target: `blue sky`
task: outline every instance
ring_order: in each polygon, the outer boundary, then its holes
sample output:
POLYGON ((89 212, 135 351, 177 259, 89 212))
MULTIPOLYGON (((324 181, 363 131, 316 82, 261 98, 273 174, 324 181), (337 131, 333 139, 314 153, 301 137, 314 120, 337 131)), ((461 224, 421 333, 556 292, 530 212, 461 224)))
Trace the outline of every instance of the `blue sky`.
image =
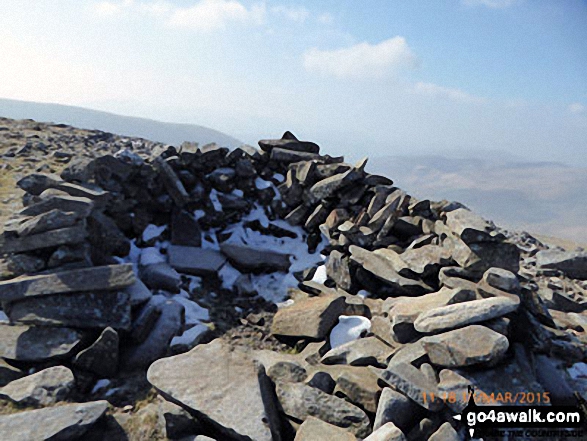
POLYGON ((587 2, 576 0, 313 1, 259 0, 45 0, 1 0, 0 5, 0 97, 83 106, 128 115, 211 126, 252 144, 262 137, 278 136, 286 129, 322 144, 329 152, 351 156, 463 152, 473 155, 513 155, 535 160, 547 160, 587 166, 587 2))

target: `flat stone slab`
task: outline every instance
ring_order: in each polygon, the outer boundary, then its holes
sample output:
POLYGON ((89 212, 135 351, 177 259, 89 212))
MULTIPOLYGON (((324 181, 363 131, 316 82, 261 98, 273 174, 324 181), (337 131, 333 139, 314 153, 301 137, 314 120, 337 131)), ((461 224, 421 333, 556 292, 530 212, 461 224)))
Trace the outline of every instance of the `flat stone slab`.
MULTIPOLYGON (((236 348, 232 349, 220 340, 215 340, 208 344, 198 346, 186 353, 158 360, 151 365, 147 373, 147 377, 150 383, 161 392, 163 396, 180 405, 191 413, 213 425, 229 439, 250 439, 258 441, 272 441, 270 422, 274 420, 271 414, 272 410, 265 407, 265 400, 269 400, 269 395, 265 395, 260 380, 259 368, 244 350, 236 348)), ((271 408, 276 405, 268 401, 267 406, 271 408)))
POLYGON ((15 230, 19 237, 23 237, 48 231, 58 229, 70 227, 74 225, 81 218, 76 212, 66 212, 55 209, 31 218, 25 218, 21 223, 16 226, 15 230))
POLYGON ((0 325, 0 357, 12 360, 27 361, 45 361, 54 359, 65 358, 77 347, 81 340, 82 336, 78 331, 67 328, 40 327, 0 325))
POLYGON ((203 276, 216 275, 221 268, 226 263, 227 259, 224 255, 217 250, 186 246, 172 245, 168 249, 169 263, 174 269, 180 272, 192 275, 203 276))
POLYGON ((102 378, 108 378, 114 376, 118 370, 119 352, 119 337, 117 332, 110 327, 106 327, 96 341, 90 346, 77 354, 73 362, 75 366, 97 374, 102 378))
POLYGON ((28 440, 32 441, 51 440, 71 440, 80 439, 104 414, 108 407, 108 402, 104 400, 86 403, 75 403, 59 406, 21 412, 0 416, 0 431, 3 441, 19 441, 28 440))
POLYGON ((506 337, 484 326, 478 325, 470 325, 470 326, 421 339, 422 344, 426 351, 432 363, 438 366, 447 367, 461 367, 482 364, 491 364, 501 359, 509 347, 509 342, 506 337))
POLYGON ((118 330, 129 330, 131 325, 131 309, 128 294, 123 292, 109 291, 93 292, 57 294, 46 296, 29 298, 11 303, 7 306, 5 311, 12 322, 45 326, 61 326, 81 328, 104 328, 109 326, 118 330))
POLYGON ((53 195, 37 203, 24 208, 18 213, 23 216, 35 216, 56 209, 68 212, 76 212, 82 217, 87 217, 90 213, 94 206, 93 201, 87 198, 82 197, 64 196, 59 196, 53 195))
POLYGON ((275 315, 272 324, 271 333, 275 335, 321 339, 327 336, 331 329, 336 325, 338 318, 345 310, 345 302, 344 297, 328 296, 321 296, 306 299, 295 302, 292 306, 280 309, 275 315))
POLYGON ((439 332, 443 330, 456 328, 470 324, 482 322, 505 315, 516 310, 520 303, 519 299, 515 300, 507 297, 494 297, 480 300, 475 300, 446 306, 433 309, 426 311, 419 315, 414 324, 415 329, 420 332, 425 333, 439 332))
POLYGON ((356 441, 356 437, 344 429, 328 423, 313 417, 308 417, 302 424, 296 433, 294 441, 356 441))
POLYGON ((71 370, 63 366, 53 366, 12 382, 0 389, 0 398, 7 399, 20 405, 45 406, 64 400, 69 394, 74 386, 74 376, 71 370))
POLYGON ((80 222, 78 225, 70 227, 54 230, 19 238, 7 237, 4 235, 0 235, 0 254, 18 253, 70 244, 77 244, 82 242, 87 238, 88 234, 86 228, 85 222, 80 222))
POLYGON ((16 279, 0 282, 0 302, 10 302, 23 299, 54 294, 119 289, 132 285, 136 280, 131 264, 122 264, 88 268, 61 272, 51 274, 21 277, 16 279))
POLYGON ((410 363, 400 362, 394 362, 393 358, 387 369, 381 372, 380 377, 383 381, 408 397, 426 409, 433 411, 438 411, 444 406, 439 397, 437 384, 433 382, 418 369, 410 363))
POLYGON ((276 271, 287 272, 291 266, 290 255, 269 250, 258 249, 249 247, 245 245, 231 244, 222 244, 220 247, 223 254, 226 255, 231 264, 240 270, 247 272, 264 273, 276 271))

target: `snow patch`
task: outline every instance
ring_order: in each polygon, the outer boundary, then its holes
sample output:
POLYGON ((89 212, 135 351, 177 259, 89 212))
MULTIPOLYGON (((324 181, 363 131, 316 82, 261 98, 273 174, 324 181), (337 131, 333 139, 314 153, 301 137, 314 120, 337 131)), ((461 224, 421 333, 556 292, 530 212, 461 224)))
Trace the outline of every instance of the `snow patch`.
MULTIPOLYGON (((208 309, 202 307, 197 303, 191 299, 187 298, 181 294, 171 297, 174 301, 184 306, 185 314, 185 323, 187 326, 191 326, 199 324, 203 321, 208 321, 210 318, 208 309)), ((188 294, 183 291, 181 292, 183 293, 188 294)))
POLYGON ((149 224, 144 230, 142 234, 142 240, 146 242, 158 237, 167 229, 167 225, 157 226, 153 224, 149 224))
POLYGON ((324 284, 324 283, 327 279, 328 278, 325 265, 320 265, 316 270, 314 275, 312 279, 312 281, 317 283, 324 284))
POLYGON ((371 327, 371 321, 365 317, 359 316, 340 316, 338 324, 333 328, 330 334, 330 342, 331 348, 335 348, 351 341, 359 339, 363 334, 370 331, 371 327))
POLYGON ((210 192, 210 199, 212 203, 215 210, 215 211, 222 212, 223 208, 221 203, 218 198, 218 193, 216 189, 212 189, 210 192))
POLYGON ((165 263, 167 258, 160 253, 159 248, 155 247, 149 247, 141 250, 140 259, 140 264, 144 266, 160 263, 165 263))
POLYGON ((105 388, 109 386, 111 382, 111 381, 107 379, 99 379, 94 386, 91 392, 91 394, 93 394, 100 390, 105 388))
POLYGON ((567 371, 573 380, 582 379, 587 379, 587 364, 583 362, 578 362, 580 363, 576 363, 569 368, 568 367, 567 371))

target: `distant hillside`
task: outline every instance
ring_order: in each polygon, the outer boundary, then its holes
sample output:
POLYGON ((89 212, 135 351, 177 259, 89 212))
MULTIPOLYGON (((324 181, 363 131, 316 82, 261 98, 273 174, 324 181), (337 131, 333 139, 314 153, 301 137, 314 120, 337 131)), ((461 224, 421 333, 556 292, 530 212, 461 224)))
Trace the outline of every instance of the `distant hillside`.
POLYGON ((78 107, 4 99, 0 99, 0 116, 16 119, 33 119, 37 121, 68 124, 80 128, 98 130, 114 133, 119 135, 139 137, 168 144, 177 146, 186 141, 197 142, 201 145, 214 142, 220 145, 233 148, 239 146, 242 142, 219 131, 198 125, 169 123, 161 122, 148 119, 124 116, 78 107))
POLYGON ((485 217, 493 220, 500 225, 514 229, 524 229, 533 234, 552 236, 566 239, 577 244, 587 244, 587 168, 573 167, 551 162, 529 162, 512 157, 504 158, 489 153, 485 158, 451 158, 443 156, 390 156, 374 158, 370 161, 369 171, 381 173, 392 178, 397 185, 417 197, 424 198, 458 200, 485 217))

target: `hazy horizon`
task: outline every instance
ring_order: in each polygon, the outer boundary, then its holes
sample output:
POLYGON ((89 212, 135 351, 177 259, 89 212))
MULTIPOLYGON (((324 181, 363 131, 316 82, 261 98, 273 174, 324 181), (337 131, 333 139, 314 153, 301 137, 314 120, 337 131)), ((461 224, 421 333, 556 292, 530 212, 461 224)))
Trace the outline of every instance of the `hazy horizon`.
POLYGON ((287 129, 321 144, 329 151, 354 157, 476 151, 479 155, 507 152, 531 161, 550 161, 586 165, 587 135, 587 56, 583 42, 587 40, 587 4, 579 0, 560 2, 536 0, 370 1, 358 3, 350 1, 190 0, 55 0, 51 2, 5 0, 0 5, 0 94, 2 98, 79 106, 129 116, 212 127, 252 145, 261 137, 277 136, 287 129))

